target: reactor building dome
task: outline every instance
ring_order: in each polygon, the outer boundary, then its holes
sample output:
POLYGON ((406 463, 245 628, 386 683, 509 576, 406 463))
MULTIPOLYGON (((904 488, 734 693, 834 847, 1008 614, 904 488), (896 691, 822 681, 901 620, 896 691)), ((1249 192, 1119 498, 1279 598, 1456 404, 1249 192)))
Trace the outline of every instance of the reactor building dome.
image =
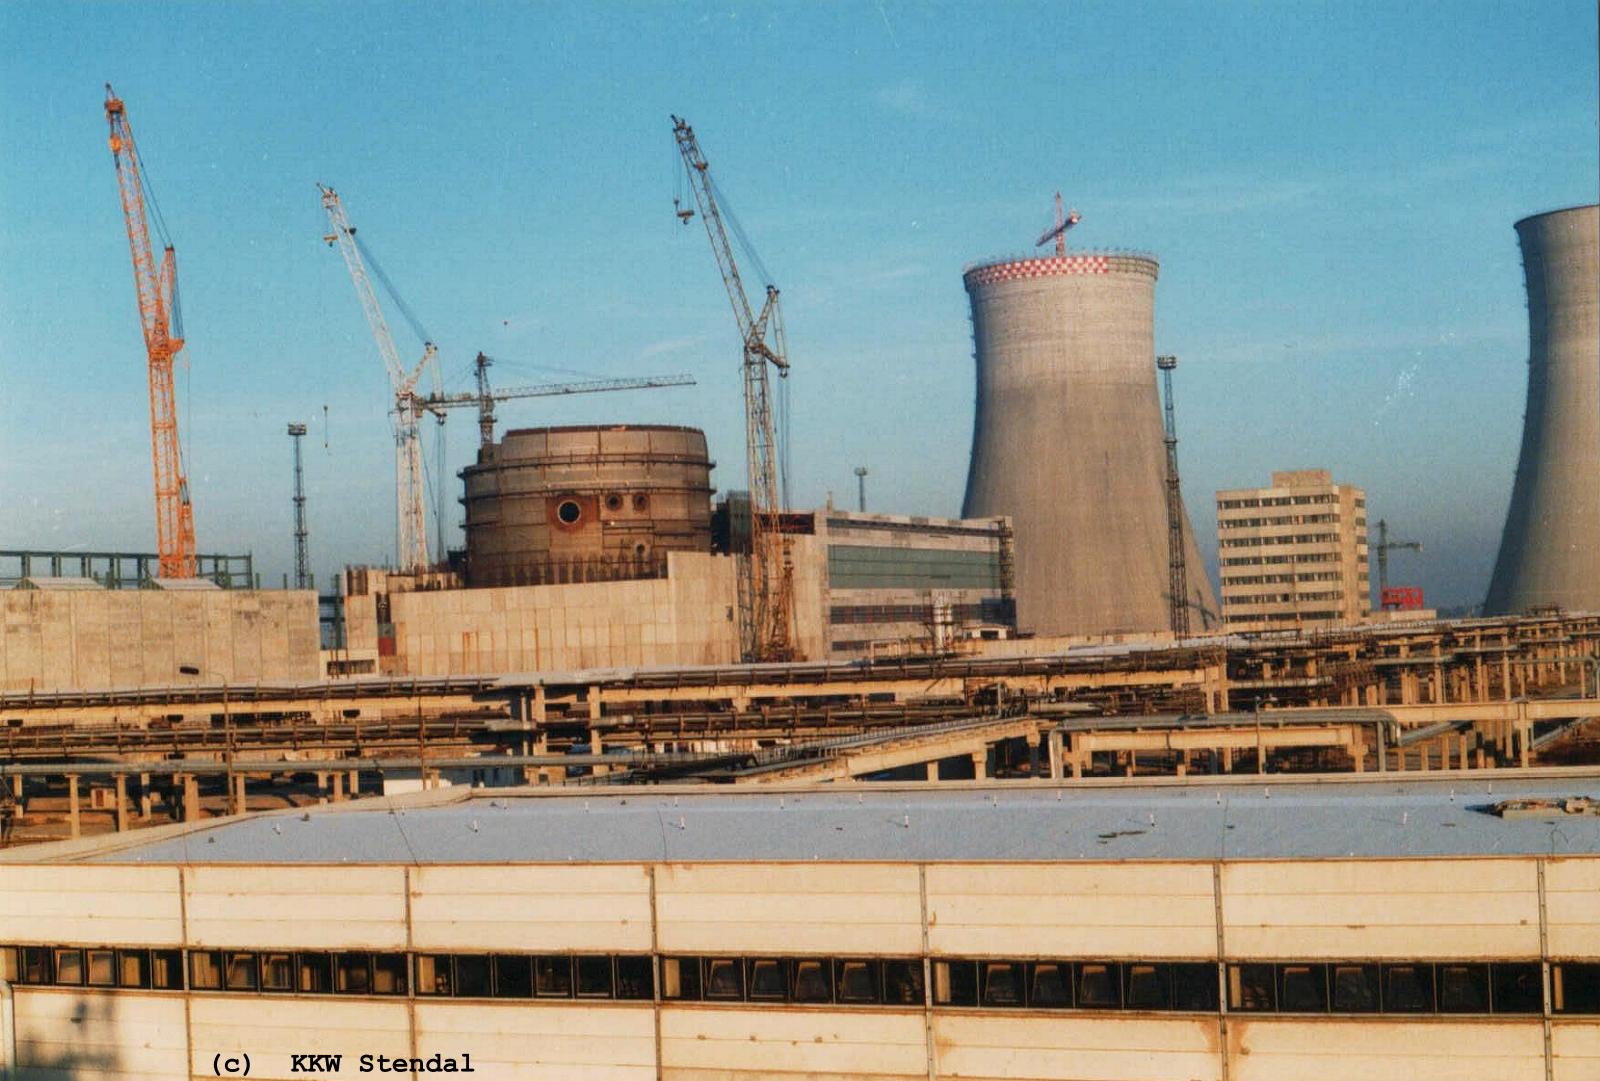
POLYGON ((1528 388, 1520 455, 1500 547, 1484 605, 1485 614, 1510 614, 1554 606, 1567 610, 1600 611, 1600 258, 1600 207, 1588 205, 1534 215, 1515 223, 1523 258, 1529 321, 1528 388))
POLYGON ((472 587, 534 585, 651 577, 664 575, 667 551, 711 551, 711 463, 703 430, 661 425, 599 425, 519 429, 506 432, 500 443, 482 446, 476 464, 463 470, 467 584, 472 587))
MULTIPOLYGON (((1109 634, 1172 629, 1164 428, 1156 381, 1153 313, 1158 264, 1153 257, 1120 253, 1076 253, 984 263, 967 269, 963 279, 970 298, 976 368, 976 404, 973 443, 963 510, 964 517, 1010 516, 1014 523, 1018 628, 1042 634, 1109 634)), ((1216 602, 1185 512, 1183 524, 1191 631, 1217 625, 1216 602)))

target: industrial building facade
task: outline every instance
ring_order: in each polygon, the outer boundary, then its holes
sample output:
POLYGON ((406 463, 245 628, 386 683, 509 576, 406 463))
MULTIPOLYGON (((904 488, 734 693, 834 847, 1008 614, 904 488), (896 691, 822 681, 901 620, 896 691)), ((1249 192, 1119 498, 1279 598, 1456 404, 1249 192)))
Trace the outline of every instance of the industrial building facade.
MULTIPOLYGON (((362 1059, 469 1065, 484 1078, 1016 1078, 1348 1081, 1360 1077, 1457 1078, 1576 1081, 1600 1071, 1600 854, 1590 826, 1496 818, 1466 805, 1493 801, 1481 781, 1250 787, 1102 791, 827 792, 510 795, 247 817, 109 849, 104 844, 0 858, 0 969, 6 1066, 18 1080, 215 1077, 220 1063, 248 1060, 251 1078, 302 1076, 306 1055, 340 1057, 330 1076, 361 1076, 362 1059), (1379 837, 1370 822, 1399 823, 1379 837)), ((1501 781, 1497 794, 1534 791, 1501 781)))
POLYGON ((814 514, 815 529, 825 548, 827 564, 829 641, 832 655, 868 655, 905 648, 948 648, 959 635, 1008 635, 1015 627, 1015 602, 1013 590, 1013 545, 1009 519, 952 519, 869 514, 831 509, 814 514))
POLYGON ((1270 487, 1218 491, 1216 496, 1220 575, 1225 629, 1230 632, 1287 631, 1357 623, 1370 612, 1370 595, 1365 492, 1350 485, 1335 484, 1328 470, 1274 471, 1270 487))

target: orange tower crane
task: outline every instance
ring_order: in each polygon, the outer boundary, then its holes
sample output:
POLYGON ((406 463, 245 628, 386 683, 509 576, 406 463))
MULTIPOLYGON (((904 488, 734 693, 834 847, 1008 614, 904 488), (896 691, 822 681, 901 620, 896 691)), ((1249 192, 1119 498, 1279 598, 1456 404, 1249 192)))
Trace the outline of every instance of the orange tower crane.
POLYGON ((174 359, 184 345, 178 306, 174 247, 167 242, 158 267, 150 240, 140 162, 123 103, 107 83, 105 109, 110 127, 110 146, 114 160, 132 256, 142 328, 148 355, 152 450, 154 471, 159 575, 165 578, 191 578, 196 576, 196 546, 191 502, 180 450, 173 379, 174 359))

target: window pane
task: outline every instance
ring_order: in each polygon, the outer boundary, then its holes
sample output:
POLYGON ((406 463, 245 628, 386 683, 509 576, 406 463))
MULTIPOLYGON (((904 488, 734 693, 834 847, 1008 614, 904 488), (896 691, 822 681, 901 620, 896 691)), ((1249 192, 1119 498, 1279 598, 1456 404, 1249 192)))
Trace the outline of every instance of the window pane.
POLYGON ((332 959, 330 955, 322 953, 297 953, 298 990, 305 993, 331 993, 333 989, 332 968, 332 959))
POLYGON ((1327 1012, 1327 979, 1326 966, 1318 964, 1308 965, 1283 965, 1280 969, 1281 973, 1278 1004, 1280 1010, 1288 1012, 1327 1012))
POLYGON ((1176 963, 1170 966, 1173 972, 1174 992, 1174 1009, 1187 1011, 1215 1011, 1219 1009, 1217 971, 1215 965, 1196 963, 1176 963))
POLYGON ((712 958, 706 960, 706 980, 705 995, 706 999, 727 1000, 741 1000, 743 996, 742 971, 739 960, 728 958, 712 958))
POLYGON ((1434 1012, 1434 974, 1432 965, 1399 964, 1382 966, 1383 986, 1382 1010, 1388 1013, 1417 1013, 1434 1012))
POLYGON ((1165 964, 1130 963, 1125 965, 1125 1003, 1129 1009, 1166 1010, 1171 1009, 1172 995, 1172 976, 1170 966, 1165 964))
POLYGON ((1574 1014, 1600 1014, 1600 964, 1563 962, 1554 966, 1552 973, 1553 1007, 1555 1012, 1574 1014))
POLYGON ((616 960, 616 998, 623 1000, 651 1000, 653 996, 653 988, 651 958, 647 956, 618 956, 616 960))
POLYGON ((20 952, 20 982, 27 984, 47 984, 51 983, 52 968, 50 951, 43 947, 21 947, 20 952))
POLYGON ((1442 964, 1438 967, 1438 1003, 1440 1012, 1486 1013, 1489 1009, 1488 982, 1488 966, 1483 964, 1442 964))
POLYGON ((662 958, 662 998, 670 1000, 687 1000, 692 1001, 701 999, 700 960, 696 958, 662 958))
POLYGON ((1497 963, 1492 966, 1492 1008, 1495 1013, 1520 1014, 1535 1014, 1543 1012, 1543 979, 1541 966, 1537 963, 1497 963))
POLYGON ((1377 965, 1359 965, 1337 964, 1331 967, 1331 1003, 1333 1012, 1357 1013, 1378 1011, 1379 1007, 1379 970, 1377 965))
POLYGON ((455 994, 464 997, 490 997, 492 988, 491 971, 492 967, 490 958, 485 955, 455 955, 454 960, 455 994))
POLYGON ((533 998, 533 980, 531 962, 529 957, 518 955, 495 955, 493 959, 494 975, 494 997, 515 998, 533 998))
POLYGON ((884 992, 884 1002, 888 1004, 913 1005, 922 1005, 925 999, 923 962, 919 959, 887 960, 883 962, 884 992))
POLYGON ((977 1003, 977 975, 975 962, 962 961, 938 961, 933 963, 934 989, 934 1003, 940 1005, 971 1006, 977 1003))
POLYGON ((575 961, 576 972, 577 992, 580 997, 610 998, 612 993, 611 957, 607 956, 580 956, 575 961))
POLYGON ((1025 1000, 1023 966, 1019 962, 980 962, 981 997, 980 1001, 983 1006, 1022 1006, 1025 1000))
POLYGON ((1276 1009, 1275 983, 1273 966, 1269 964, 1243 964, 1230 966, 1228 970, 1229 988, 1229 1009, 1248 1012, 1270 1012, 1276 1009))
POLYGON ((451 967, 451 959, 449 955, 418 954, 416 958, 416 975, 415 986, 417 996, 447 996, 452 994, 451 967))
POLYGON ((1029 965, 1028 992, 1028 1004, 1035 1007, 1060 1008, 1071 1006, 1070 988, 1071 984, 1070 965, 1056 962, 1040 962, 1029 965))
POLYGON ((748 976, 749 996, 750 1000, 783 1001, 785 986, 785 978, 781 962, 775 959, 753 959, 748 962, 748 976))
POLYGON ((285 953, 270 953, 261 955, 260 962, 261 988, 268 991, 291 991, 293 987, 293 966, 292 955, 285 953))
POLYGON ((190 988, 198 990, 219 989, 222 985, 221 955, 213 951, 193 951, 190 955, 190 988))
POLYGON ((1120 975, 1117 964, 1084 963, 1077 966, 1078 971, 1076 993, 1076 1003, 1079 1008, 1090 1009, 1118 1008, 1121 1004, 1120 995, 1120 975))
POLYGON ((397 953, 374 954, 373 961, 373 989, 377 994, 405 994, 407 989, 408 962, 405 954, 397 953))
POLYGON ((59 948, 54 951, 55 973, 55 982, 59 985, 80 985, 84 982, 83 957, 81 949, 59 948))
POLYGON ((90 986, 110 987, 116 984, 115 952, 109 949, 97 950, 92 949, 87 951, 87 981, 90 986))
POLYGON ((826 1003, 831 1001, 831 990, 827 961, 816 959, 802 959, 793 962, 791 996, 794 1002, 813 1003, 826 1003))
POLYGON ((536 994, 541 997, 572 997, 572 968, 570 956, 542 956, 534 959, 536 994))
POLYGON ((371 992, 371 958, 369 954, 353 952, 338 954, 336 969, 336 988, 339 993, 366 994, 371 992))
POLYGON ((879 1000, 877 962, 868 960, 835 960, 835 1000, 841 1003, 875 1003, 879 1000))
POLYGON ((252 991, 257 989, 258 983, 255 953, 245 952, 230 952, 226 955, 225 984, 227 989, 234 990, 252 991))
POLYGON ((118 964, 118 985, 125 988, 148 988, 150 984, 150 976, 149 955, 144 950, 117 950, 118 964))
POLYGON ((183 989, 183 967, 181 950, 152 950, 150 955, 151 961, 151 986, 160 989, 183 989))

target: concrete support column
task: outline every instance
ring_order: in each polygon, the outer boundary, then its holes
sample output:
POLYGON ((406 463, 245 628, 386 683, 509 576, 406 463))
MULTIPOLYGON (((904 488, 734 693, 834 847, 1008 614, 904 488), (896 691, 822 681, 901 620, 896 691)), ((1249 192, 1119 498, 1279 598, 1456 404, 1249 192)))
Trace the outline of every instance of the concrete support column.
POLYGON ((66 777, 68 791, 70 836, 78 839, 81 835, 81 824, 79 782, 79 775, 69 773, 66 777))
POLYGON ((151 819, 151 785, 149 773, 141 773, 140 778, 140 816, 142 820, 147 821, 151 819))
POLYGON ((926 780, 930 782, 935 782, 939 780, 939 764, 937 760, 926 762, 926 780))
POLYGON ((1352 758, 1354 773, 1365 773, 1365 759, 1366 749, 1365 742, 1359 730, 1354 735, 1349 746, 1349 752, 1352 758))
POLYGON ((347 773, 348 783, 348 795, 352 798, 358 797, 360 790, 360 775, 359 770, 352 769, 347 773))
POLYGON ((985 779, 987 776, 987 747, 982 750, 974 752, 970 756, 974 769, 975 779, 985 779))
POLYGON ((1030 733, 1025 737, 1028 749, 1029 775, 1031 779, 1039 778, 1041 760, 1040 751, 1041 736, 1038 730, 1030 733))
POLYGON ((1186 749, 1179 752, 1179 756, 1176 763, 1176 775, 1180 777, 1186 777, 1189 771, 1191 752, 1186 749))
POLYGON ((344 798, 343 782, 344 778, 343 773, 339 771, 335 771, 331 776, 331 802, 342 802, 344 798))
POLYGON ((1063 757, 1062 734, 1059 729, 1052 728, 1048 734, 1047 743, 1049 775, 1052 780, 1063 779, 1063 757))
POLYGON ((247 813, 246 777, 241 773, 233 775, 232 813, 241 815, 247 813))
POLYGON ((127 799, 127 775, 118 773, 115 778, 114 786, 115 796, 115 828, 119 833, 128 830, 127 799))
POLYGON ((189 822, 200 820, 200 805, 197 780, 193 774, 186 774, 182 776, 183 798, 183 820, 189 822))

